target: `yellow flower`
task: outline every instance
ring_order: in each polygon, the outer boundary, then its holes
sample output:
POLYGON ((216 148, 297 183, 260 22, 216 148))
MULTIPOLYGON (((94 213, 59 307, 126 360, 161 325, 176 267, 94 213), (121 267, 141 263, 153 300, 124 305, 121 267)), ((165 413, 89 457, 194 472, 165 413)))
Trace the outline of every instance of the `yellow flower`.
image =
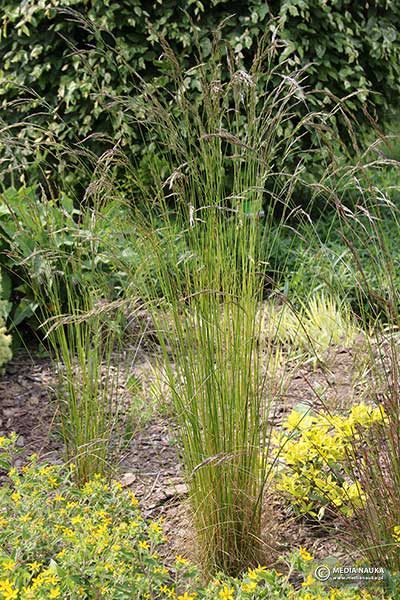
POLYGON ((54 573, 53 573, 48 569, 44 574, 44 578, 47 583, 55 586, 59 581, 59 577, 54 573))
POLYGON ((21 497, 20 493, 16 492, 14 492, 11 496, 11 498, 17 506, 20 503, 21 497))
POLYGON ((139 541, 139 544, 138 544, 140 548, 144 550, 148 550, 149 549, 149 545, 147 541, 139 541))
POLYGON ((393 538, 396 540, 394 541, 400 542, 400 526, 398 525, 396 525, 393 530, 393 538))
POLYGON ((60 589, 59 587, 55 587, 50 590, 49 597, 51 599, 59 598, 61 594, 60 589))
POLYGON ((175 597, 175 592, 173 588, 169 588, 165 585, 161 585, 160 588, 159 588, 161 592, 165 594, 169 597, 171 598, 175 597))
POLYGON ((72 538, 76 537, 76 533, 70 528, 66 527, 62 527, 63 536, 64 536, 68 538, 72 538))
POLYGON ((153 532, 158 533, 162 533, 163 531, 161 526, 157 523, 151 523, 150 528, 153 532))
POLYGON ((3 528, 5 528, 8 524, 7 518, 6 520, 5 518, 0 516, 0 529, 3 528))
POLYGON ((255 570, 257 574, 258 573, 263 573, 267 572, 267 567, 265 566, 258 565, 255 570))
POLYGON ((87 495, 89 495, 93 494, 94 490, 93 484, 91 482, 87 482, 82 489, 82 492, 87 495))
POLYGON ((13 586, 13 585, 9 579, 5 579, 7 580, 1 580, 0 583, 0 592, 2 592, 3 596, 3 600, 12 600, 17 599, 18 595, 18 590, 16 590, 13 586))
POLYGON ((300 557, 305 561, 309 561, 313 560, 313 556, 309 553, 305 547, 300 547, 299 550, 300 557))
POLYGON ((241 587, 241 589, 245 592, 250 592, 254 591, 257 586, 257 582, 253 581, 249 583, 243 583, 241 587))
POLYGON ((2 568, 6 571, 11 571, 15 568, 16 564, 17 563, 13 560, 9 558, 6 558, 2 563, 2 568))
POLYGON ((35 573, 39 571, 42 565, 42 563, 35 561, 31 563, 28 563, 28 567, 32 573, 35 573))
POLYGON ((63 494, 57 493, 54 497, 54 501, 57 502, 61 502, 66 499, 61 495, 63 494))
POLYGON ((109 514, 106 510, 100 510, 96 512, 96 516, 101 520, 102 520, 104 524, 108 525, 111 524, 112 520, 112 519, 109 514))
POLYGON ((190 562, 189 560, 185 558, 180 555, 177 555, 176 558, 176 562, 179 564, 186 565, 190 564, 190 562))
POLYGON ((314 578, 311 574, 309 574, 306 579, 302 584, 302 587, 308 587, 314 584, 316 580, 314 578))
POLYGON ((6 443, 7 439, 6 437, 2 436, 0 436, 0 448, 4 447, 6 443))
POLYGON ((71 524, 74 525, 80 524, 83 520, 82 516, 80 515, 78 515, 71 518, 71 524))
POLYGON ((18 596, 19 593, 17 589, 9 589, 11 590, 3 591, 3 600, 15 600, 19 597, 18 596))
POLYGON ((132 506, 136 506, 140 503, 139 502, 135 495, 132 491, 129 490, 128 492, 128 496, 130 499, 131 504, 132 506))
POLYGON ((224 585, 224 589, 219 592, 219 597, 223 600, 234 600, 234 595, 233 597, 234 591, 234 589, 232 588, 227 587, 229 586, 224 585))
POLYGON ((28 513, 19 518, 19 521, 23 523, 26 523, 32 520, 32 518, 30 514, 28 513))
POLYGON ((129 522, 130 526, 136 528, 140 526, 140 523, 137 521, 133 520, 129 522))
POLYGON ((183 595, 179 595, 178 598, 178 600, 195 600, 195 596, 187 593, 186 591, 183 595))

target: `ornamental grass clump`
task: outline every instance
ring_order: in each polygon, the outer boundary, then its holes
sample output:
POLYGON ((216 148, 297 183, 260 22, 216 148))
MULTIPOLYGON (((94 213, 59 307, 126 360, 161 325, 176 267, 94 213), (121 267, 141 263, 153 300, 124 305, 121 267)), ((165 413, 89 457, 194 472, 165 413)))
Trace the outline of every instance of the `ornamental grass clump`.
POLYGON ((178 423, 200 562, 206 576, 219 569, 229 574, 236 574, 259 561, 265 552, 262 542, 262 504, 270 479, 271 420, 279 398, 279 386, 269 385, 278 378, 276 354, 279 349, 272 339, 262 343, 260 306, 265 293, 268 259, 288 215, 294 191, 301 181, 302 160, 298 142, 302 134, 312 128, 319 115, 308 115, 293 128, 288 122, 293 106, 304 101, 301 72, 286 78, 270 67, 271 58, 281 47, 277 38, 268 45, 263 39, 249 72, 241 68, 230 48, 223 44, 218 30, 212 42, 212 53, 206 63, 199 60, 189 72, 183 72, 178 61, 165 40, 161 39, 163 66, 170 74, 170 102, 150 83, 142 82, 140 98, 134 103, 136 120, 151 133, 155 140, 151 151, 164 162, 154 159, 151 168, 152 186, 140 186, 148 208, 135 216, 143 254, 142 265, 131 284, 149 304, 158 331, 178 423), (201 82, 200 99, 193 103, 187 94, 194 71, 201 82), (221 61, 228 63, 229 79, 221 78, 221 61))
POLYGON ((118 315, 114 314, 114 329, 109 329, 104 319, 104 307, 97 311, 93 303, 97 290, 92 287, 84 290, 74 287, 69 281, 65 287, 59 281, 59 286, 53 286, 50 292, 52 315, 42 323, 52 352, 53 362, 57 375, 54 389, 58 420, 67 458, 75 465, 74 477, 82 485, 97 473, 108 477, 113 469, 111 465, 120 443, 118 437, 121 415, 121 408, 118 396, 118 389, 124 382, 124 368, 122 355, 118 356, 119 344, 118 315), (61 298, 60 289, 66 290, 66 298, 61 298))
POLYGON ((366 331, 373 331, 372 335, 366 338, 365 355, 368 361, 370 380, 367 399, 382 407, 385 417, 381 425, 362 434, 362 444, 353 443, 349 450, 346 470, 350 477, 356 477, 365 495, 365 501, 362 505, 352 503, 353 514, 347 525, 346 536, 355 550, 367 557, 373 566, 382 566, 393 574, 400 572, 400 556, 396 531, 400 521, 400 452, 399 353, 398 331, 400 324, 400 303, 398 279, 398 254, 394 245, 400 230, 400 214, 396 198, 399 191, 399 185, 391 185, 382 190, 374 184, 374 180, 386 172, 398 170, 398 162, 376 156, 376 151, 381 155, 382 144, 377 140, 356 167, 350 168, 344 175, 348 183, 347 190, 352 192, 353 201, 350 206, 344 197, 333 187, 330 195, 336 208, 340 234, 352 256, 354 267, 354 281, 358 294, 358 307, 359 321, 366 331))
MULTIPOLYGON (((112 452, 118 445, 117 433, 122 415, 118 391, 125 377, 124 365, 129 365, 126 354, 123 361, 118 354, 125 321, 124 312, 126 305, 116 300, 112 303, 109 298, 110 262, 104 254, 108 230, 103 228, 103 215, 90 207, 75 209, 72 201, 64 197, 53 201, 43 194, 41 198, 22 191, 20 195, 25 201, 1 199, 9 213, 9 220, 3 230, 7 232, 8 253, 30 293, 43 341, 51 352, 55 382, 51 389, 55 404, 55 421, 59 426, 67 459, 75 464, 74 476, 83 485, 94 473, 111 474, 112 452)), ((131 313, 136 310, 131 300, 131 313)))

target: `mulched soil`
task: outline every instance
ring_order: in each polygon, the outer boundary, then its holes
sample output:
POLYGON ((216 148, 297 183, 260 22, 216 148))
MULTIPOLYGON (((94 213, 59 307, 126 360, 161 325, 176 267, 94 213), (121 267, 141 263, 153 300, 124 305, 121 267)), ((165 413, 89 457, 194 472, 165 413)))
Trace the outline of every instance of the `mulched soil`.
MULTIPOLYGON (((179 553, 194 559, 194 538, 190 523, 186 489, 172 417, 167 414, 160 414, 155 411, 150 420, 136 432, 133 439, 124 449, 119 467, 119 478, 125 487, 131 488, 139 498, 144 516, 151 518, 164 517, 167 541, 166 555, 179 553)), ((56 430, 57 416, 52 392, 56 379, 50 360, 19 352, 6 367, 4 375, 0 379, 0 435, 7 435, 13 430, 19 435, 18 445, 22 448, 16 466, 22 465, 28 455, 35 452, 50 463, 61 463, 63 454, 63 443, 56 430)), ((324 366, 307 365, 296 369, 290 382, 286 385, 279 420, 287 410, 300 402, 315 406, 321 403, 320 397, 333 408, 348 408, 355 400, 364 396, 367 387, 360 341, 352 350, 337 348, 331 352, 324 366)), ((278 530, 273 531, 275 556, 299 545, 307 546, 319 558, 341 552, 333 534, 329 535, 314 524, 292 519, 286 509, 278 499, 265 499, 265 519, 266 545, 271 537, 271 514, 278 530)), ((137 357, 133 373, 139 373, 142 382, 146 383, 146 375, 151 379, 150 356, 143 353, 137 357)))

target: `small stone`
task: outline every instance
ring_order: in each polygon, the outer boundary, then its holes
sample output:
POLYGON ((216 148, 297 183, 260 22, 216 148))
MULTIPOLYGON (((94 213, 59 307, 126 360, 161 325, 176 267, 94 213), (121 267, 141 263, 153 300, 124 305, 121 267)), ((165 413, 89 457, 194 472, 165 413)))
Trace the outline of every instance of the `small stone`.
POLYGON ((16 415, 17 410, 16 412, 15 408, 5 408, 3 411, 4 417, 6 418, 10 418, 16 415))
POLYGON ((172 486, 169 486, 164 489, 165 497, 169 498, 177 496, 183 496, 187 494, 188 493, 188 489, 186 485, 186 484, 179 483, 172 486))
POLYGON ((21 448, 25 446, 25 439, 22 435, 17 438, 16 445, 17 447, 21 448))
POLYGON ((120 480, 121 485, 125 488, 131 486, 136 480, 136 475, 130 472, 128 472, 124 474, 120 480))

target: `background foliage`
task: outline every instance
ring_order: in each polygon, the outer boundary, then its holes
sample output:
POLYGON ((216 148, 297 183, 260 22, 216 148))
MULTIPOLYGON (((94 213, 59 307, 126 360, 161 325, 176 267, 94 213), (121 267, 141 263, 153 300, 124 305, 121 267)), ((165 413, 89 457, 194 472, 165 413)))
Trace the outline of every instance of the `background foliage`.
MULTIPOLYGON (((167 35, 173 50, 181 57, 184 68, 191 67, 197 51, 192 29, 195 24, 203 59, 211 54, 210 32, 225 18, 234 15, 224 25, 224 36, 232 46, 238 62, 248 63, 260 37, 269 28, 273 37, 279 21, 271 22, 271 16, 278 16, 282 26, 280 34, 287 46, 275 60, 285 61, 290 70, 309 64, 309 86, 318 90, 328 108, 334 101, 330 93, 340 98, 360 89, 366 90, 348 101, 347 106, 365 123, 364 103, 368 97, 380 114, 397 101, 400 83, 400 6, 396 0, 379 0, 355 2, 348 0, 274 0, 267 2, 260 0, 233 1, 221 0, 162 0, 145 4, 138 0, 92 2, 85 0, 5 0, 0 38, 0 99, 3 124, 14 125, 8 139, 3 130, 0 158, 9 167, 24 160, 24 170, 17 176, 25 177, 27 165, 37 174, 37 168, 43 169, 44 157, 51 166, 57 154, 57 171, 64 181, 76 182, 78 172, 89 168, 84 151, 93 151, 97 156, 118 139, 134 153, 143 147, 143 140, 121 106, 111 99, 132 95, 134 72, 157 85, 166 85, 168 78, 160 58, 159 36, 167 35), (70 148, 76 143, 72 169, 64 143, 70 148), (96 31, 87 21, 85 27, 80 14, 97 24, 96 31)), ((195 93, 200 84, 194 74, 184 82, 195 93)))

